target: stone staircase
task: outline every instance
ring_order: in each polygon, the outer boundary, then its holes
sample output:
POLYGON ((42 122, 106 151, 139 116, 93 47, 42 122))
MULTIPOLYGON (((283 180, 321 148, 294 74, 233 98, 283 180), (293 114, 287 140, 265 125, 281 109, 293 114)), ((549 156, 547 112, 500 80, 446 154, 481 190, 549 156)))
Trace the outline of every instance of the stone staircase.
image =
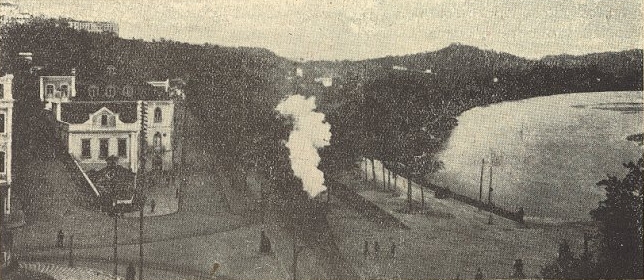
MULTIPOLYGON (((45 274, 57 280, 112 280, 116 278, 114 276, 101 271, 88 268, 78 267, 70 267, 45 263, 33 262, 28 262, 26 263, 20 263, 20 267, 26 270, 45 274)), ((119 277, 115 279, 121 280, 124 278, 119 277)))

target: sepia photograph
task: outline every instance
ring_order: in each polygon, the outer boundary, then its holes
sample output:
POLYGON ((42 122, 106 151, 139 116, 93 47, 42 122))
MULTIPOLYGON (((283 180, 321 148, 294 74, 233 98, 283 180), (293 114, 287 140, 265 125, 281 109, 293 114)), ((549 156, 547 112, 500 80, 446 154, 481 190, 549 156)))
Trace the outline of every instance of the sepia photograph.
POLYGON ((60 0, 0 0, 0 252, 0 279, 7 280, 265 280, 436 279, 644 279, 644 93, 643 86, 644 0, 60 0))

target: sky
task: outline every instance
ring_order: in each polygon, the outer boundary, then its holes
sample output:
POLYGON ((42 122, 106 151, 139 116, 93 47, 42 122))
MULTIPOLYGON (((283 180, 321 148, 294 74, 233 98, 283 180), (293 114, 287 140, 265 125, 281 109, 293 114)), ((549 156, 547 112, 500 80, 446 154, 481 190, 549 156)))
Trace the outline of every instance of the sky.
POLYGON ((588 53, 642 48, 642 0, 471 0, 230 0, 12 0, 24 11, 36 15, 69 17, 81 20, 101 20, 114 21, 119 24, 121 37, 149 40, 162 38, 198 44, 207 43, 225 46, 246 46, 267 48, 281 56, 293 59, 316 60, 351 60, 434 51, 455 42, 509 53, 528 58, 539 58, 546 55, 588 53))

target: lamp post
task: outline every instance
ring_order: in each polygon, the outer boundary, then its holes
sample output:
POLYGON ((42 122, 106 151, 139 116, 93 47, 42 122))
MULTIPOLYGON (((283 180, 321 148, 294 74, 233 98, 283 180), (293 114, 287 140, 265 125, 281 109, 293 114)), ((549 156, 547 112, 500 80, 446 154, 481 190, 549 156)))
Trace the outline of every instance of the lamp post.
POLYGON ((118 237, 117 239, 118 223, 118 215, 116 211, 116 198, 113 198, 113 204, 112 202, 113 209, 113 213, 112 213, 114 220, 114 233, 113 248, 114 268, 114 275, 115 279, 118 279, 118 254, 117 243, 118 237))
POLYGON ((69 247, 69 267, 74 267, 73 252, 73 241, 74 235, 72 235, 70 236, 69 247))

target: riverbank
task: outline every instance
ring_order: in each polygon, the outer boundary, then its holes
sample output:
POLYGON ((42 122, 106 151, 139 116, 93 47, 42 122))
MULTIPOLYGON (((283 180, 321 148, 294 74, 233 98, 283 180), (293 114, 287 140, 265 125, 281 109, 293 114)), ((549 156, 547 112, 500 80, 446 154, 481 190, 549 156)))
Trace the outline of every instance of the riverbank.
MULTIPOLYGON (((474 278, 477 268, 481 268, 486 278, 507 278, 513 271, 512 266, 515 259, 522 259, 525 265, 525 273, 530 277, 537 277, 541 267, 555 259, 559 242, 569 240, 574 253, 581 253, 584 233, 592 233, 596 231, 596 225, 585 223, 537 224, 530 223, 524 225, 493 215, 491 225, 489 213, 451 199, 438 199, 429 190, 425 195, 427 209, 408 213, 399 210, 406 207, 406 194, 400 190, 383 190, 381 180, 365 182, 361 172, 356 170, 334 175, 333 179, 344 184, 366 199, 405 224, 407 229, 397 227, 365 217, 365 213, 356 209, 339 198, 332 198, 332 206, 328 217, 339 248, 344 256, 361 276, 368 279, 435 279, 474 278), (367 241, 369 250, 365 255, 364 246, 367 241), (375 242, 378 242, 379 250, 375 252, 375 242), (393 243, 395 253, 391 254, 393 243)), ((591 247, 595 245, 595 241, 591 240, 591 247)))

